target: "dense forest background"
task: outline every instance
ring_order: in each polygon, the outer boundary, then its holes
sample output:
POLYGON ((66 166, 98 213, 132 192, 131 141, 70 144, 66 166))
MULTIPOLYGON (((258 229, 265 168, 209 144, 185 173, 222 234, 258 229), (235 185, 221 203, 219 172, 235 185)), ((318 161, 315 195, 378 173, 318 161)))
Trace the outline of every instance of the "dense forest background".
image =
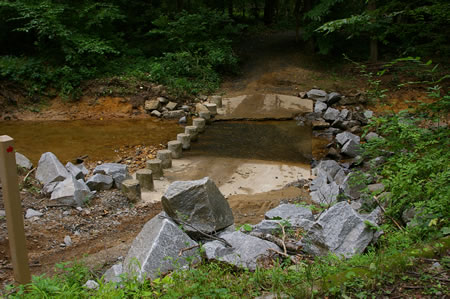
POLYGON ((85 80, 105 76, 119 76, 162 83, 176 92, 192 94, 211 91, 217 88, 222 75, 238 72, 239 59, 233 50, 233 45, 247 35, 259 34, 268 29, 297 30, 299 49, 308 49, 324 55, 333 55, 340 59, 344 53, 357 60, 363 61, 413 56, 446 58, 450 55, 450 2, 442 0, 417 1, 396 1, 373 0, 366 1, 318 0, 180 0, 173 1, 155 0, 144 1, 130 0, 94 1, 90 0, 0 0, 0 80, 25 87, 29 95, 51 93, 78 97, 80 84, 85 80))

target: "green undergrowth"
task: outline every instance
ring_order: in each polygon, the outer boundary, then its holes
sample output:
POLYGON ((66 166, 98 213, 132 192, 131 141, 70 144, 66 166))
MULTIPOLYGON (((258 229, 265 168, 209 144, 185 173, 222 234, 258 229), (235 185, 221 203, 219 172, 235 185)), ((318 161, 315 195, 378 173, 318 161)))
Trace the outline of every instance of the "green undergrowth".
MULTIPOLYGON (((140 281, 134 277, 126 278, 120 285, 113 283, 104 283, 100 277, 83 265, 66 263, 57 265, 59 273, 50 278, 44 275, 33 277, 33 282, 29 285, 17 287, 7 287, 4 291, 5 298, 135 298, 150 297, 173 298, 231 298, 242 297, 251 298, 268 292, 292 298, 320 298, 325 296, 369 298, 383 293, 379 287, 401 278, 404 272, 415 267, 421 258, 441 257, 450 247, 450 237, 445 238, 422 245, 416 244, 405 234, 394 233, 381 241, 382 247, 377 250, 371 248, 367 254, 356 256, 346 261, 331 255, 326 257, 318 258, 314 261, 305 259, 295 266, 281 261, 266 269, 261 268, 253 272, 236 269, 224 264, 204 262, 189 269, 177 271, 157 279, 140 281), (82 286, 89 279, 95 279, 99 284, 98 290, 90 290, 82 286)), ((441 291, 446 291, 445 286, 436 286, 441 291)), ((442 261, 444 267, 449 268, 448 262, 442 261)))

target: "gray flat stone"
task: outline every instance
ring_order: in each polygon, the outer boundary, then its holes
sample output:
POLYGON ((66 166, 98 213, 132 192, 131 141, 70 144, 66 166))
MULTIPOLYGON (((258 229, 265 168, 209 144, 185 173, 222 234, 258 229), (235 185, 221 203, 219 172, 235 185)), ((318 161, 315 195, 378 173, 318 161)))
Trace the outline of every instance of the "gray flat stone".
MULTIPOLYGON (((273 234, 276 232, 280 232, 281 228, 279 224, 282 220, 267 220, 265 219, 260 222, 252 227, 253 228, 252 232, 256 232, 266 234, 273 234)), ((314 223, 314 221, 306 219, 299 219, 290 227, 297 230, 299 228, 305 231, 307 231, 311 228, 314 223)))
POLYGON ((222 242, 218 241, 207 242, 203 247, 205 251, 206 257, 210 260, 216 260, 254 271, 256 270, 258 264, 258 260, 261 256, 270 254, 269 249, 271 249, 279 251, 281 249, 275 244, 237 231, 235 232, 221 234, 220 237, 224 239, 232 245, 232 247, 226 247, 222 242))
POLYGON ((326 255, 330 252, 348 258, 356 254, 362 253, 374 237, 374 231, 365 224, 366 219, 353 210, 351 206, 346 202, 340 202, 333 206, 322 214, 306 235, 302 241, 304 251, 310 254, 322 256, 326 255))
POLYGON ((131 178, 131 177, 128 171, 127 165, 116 163, 104 163, 104 164, 97 166, 94 170, 93 174, 103 174, 107 175, 112 176, 116 188, 120 189, 121 187, 121 183, 125 180, 131 178))
POLYGON ((90 190, 94 190, 98 191, 103 190, 108 190, 112 188, 114 182, 112 176, 97 173, 89 179, 86 183, 90 190))
POLYGON ((299 222, 305 219, 307 220, 314 221, 314 217, 310 209, 306 207, 299 206, 294 204, 282 204, 277 207, 266 212, 265 214, 265 218, 270 220, 271 219, 284 219, 289 221, 292 226, 297 226, 297 222, 299 222))
POLYGON ((45 185, 52 182, 63 181, 71 176, 64 166, 53 153, 47 152, 42 155, 39 161, 38 166, 36 172, 36 178, 41 184, 45 185))
POLYGON ((165 107, 170 111, 172 111, 176 108, 178 104, 174 102, 169 102, 165 107))
POLYGON ((329 99, 328 98, 327 92, 323 91, 324 90, 315 89, 311 89, 311 90, 307 92, 307 96, 309 99, 313 99, 319 101, 325 102, 329 99))
POLYGON ((16 165, 23 168, 27 170, 31 170, 33 166, 32 162, 25 156, 22 154, 18 152, 15 152, 16 165))
POLYGON ((168 119, 179 119, 187 114, 182 110, 174 110, 172 111, 167 111, 162 114, 162 117, 168 119))
MULTIPOLYGON (((200 180, 190 181, 177 181, 172 183, 168 188, 162 198, 162 204, 165 212, 172 218, 178 218, 188 223, 197 229, 207 233, 212 233, 228 227, 234 223, 234 218, 230 206, 213 181, 206 177, 200 180)), ((183 227, 187 233, 194 236, 198 233, 196 230, 190 227, 183 227)))
POLYGON ((182 231, 176 223, 166 218, 163 219, 158 216, 165 213, 160 213, 145 224, 141 231, 133 242, 124 262, 124 271, 130 273, 137 275, 141 279, 145 277, 155 279, 161 274, 188 265, 190 260, 195 261, 199 260, 199 250, 195 249, 184 251, 181 257, 179 255, 180 251, 185 248, 197 245, 187 234, 182 231))
POLYGON ((39 217, 43 215, 44 214, 39 211, 37 211, 33 209, 29 208, 30 209, 27 209, 25 217, 27 219, 34 217, 39 217))

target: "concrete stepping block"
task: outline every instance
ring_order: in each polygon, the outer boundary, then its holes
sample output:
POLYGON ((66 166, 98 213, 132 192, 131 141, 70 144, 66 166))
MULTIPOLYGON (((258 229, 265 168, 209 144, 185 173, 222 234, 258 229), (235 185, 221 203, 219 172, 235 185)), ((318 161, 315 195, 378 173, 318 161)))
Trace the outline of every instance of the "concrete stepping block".
POLYGON ((217 105, 212 103, 205 103, 204 106, 208 109, 212 116, 216 115, 217 113, 217 105))
POLYGON ((127 197, 130 202, 134 203, 138 202, 141 198, 141 189, 140 184, 138 180, 131 179, 127 179, 122 182, 121 187, 122 193, 127 197))
POLYGON ((168 144, 168 150, 170 150, 172 155, 172 159, 177 159, 181 158, 182 154, 182 144, 180 141, 174 140, 176 141, 169 141, 168 144))
POLYGON ((185 150, 191 149, 190 148, 190 135, 185 133, 179 133, 181 134, 177 134, 177 140, 181 142, 182 144, 182 149, 185 150))
POLYGON ((193 121, 193 126, 197 127, 198 133, 201 133, 205 131, 206 125, 206 120, 202 118, 194 118, 193 121))
POLYGON ((190 140, 196 142, 198 138, 198 130, 196 126, 186 126, 185 129, 185 134, 188 134, 190 136, 190 140))
POLYGON ((159 179, 162 177, 163 177, 162 165, 162 161, 159 159, 152 159, 146 161, 146 168, 152 171, 152 177, 155 179, 159 179))
POLYGON ((210 102, 217 105, 217 108, 222 108, 222 96, 217 96, 217 95, 215 96, 211 96, 210 102))
POLYGON ((161 160, 161 168, 164 169, 171 168, 172 166, 172 154, 170 150, 161 150, 157 151, 157 159, 161 160))
POLYGON ((139 182, 142 189, 145 190, 151 191, 154 190, 154 186, 153 179, 152 171, 149 169, 141 169, 136 172, 136 178, 139 182))

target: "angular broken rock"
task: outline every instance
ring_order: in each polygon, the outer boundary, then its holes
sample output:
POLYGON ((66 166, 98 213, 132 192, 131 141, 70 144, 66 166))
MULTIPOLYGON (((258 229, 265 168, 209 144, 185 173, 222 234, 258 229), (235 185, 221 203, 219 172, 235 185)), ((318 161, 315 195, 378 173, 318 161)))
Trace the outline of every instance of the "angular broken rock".
POLYGON ((144 106, 146 111, 150 111, 150 112, 154 110, 158 110, 160 106, 160 104, 159 100, 155 99, 153 100, 149 100, 145 101, 145 106, 144 106))
POLYGON ((92 190, 100 191, 101 190, 108 190, 112 188, 113 184, 113 180, 112 176, 97 173, 89 179, 86 183, 88 187, 92 190))
POLYGON ((323 102, 318 101, 318 102, 315 103, 314 110, 315 113, 321 113, 327 109, 327 104, 326 104, 323 102))
POLYGON ((323 160, 312 170, 312 174, 318 177, 322 176, 326 176, 327 177, 329 182, 333 181, 336 175, 342 168, 336 161, 332 160, 323 160))
POLYGON ((351 140, 355 143, 359 144, 360 142, 360 137, 352 133, 346 131, 336 135, 336 141, 342 146, 344 146, 347 142, 351 140))
POLYGON ((47 152, 42 155, 39 161, 38 166, 36 172, 36 178, 41 184, 46 185, 52 182, 63 181, 71 176, 64 166, 53 153, 47 152))
POLYGON ((311 89, 311 90, 307 92, 307 96, 309 99, 313 99, 319 101, 326 102, 328 98, 327 94, 325 91, 317 89, 311 89))
POLYGON ((43 186, 42 193, 45 196, 50 196, 56 188, 59 183, 61 183, 61 181, 57 181, 59 182, 52 182, 47 184, 43 186))
POLYGON ((130 173, 129 175, 127 165, 125 165, 117 163, 104 163, 104 164, 97 166, 94 170, 93 174, 102 174, 112 176, 113 179, 115 184, 116 188, 121 188, 121 183, 125 180, 131 178, 130 173))
POLYGON ((83 206, 84 203, 89 200, 93 195, 88 186, 81 180, 77 180, 71 176, 65 180, 57 185, 52 194, 50 199, 56 201, 61 204, 73 206, 78 207, 83 206))
POLYGON ((341 189, 339 185, 337 185, 334 181, 329 184, 325 184, 319 187, 317 190, 310 193, 311 198, 311 202, 312 201, 318 204, 323 204, 330 205, 335 202, 339 200, 339 197, 341 193, 341 189))
POLYGON ((123 264, 123 271, 142 279, 144 276, 156 279, 161 274, 182 267, 199 258, 199 251, 196 249, 186 250, 179 256, 180 252, 184 249, 197 245, 197 243, 181 230, 176 223, 166 218, 160 218, 166 213, 160 213, 145 224, 141 231, 133 242, 123 264))
POLYGON ((108 282, 117 282, 115 283, 121 282, 121 277, 120 277, 123 273, 123 264, 120 262, 114 265, 105 272, 103 276, 105 281, 108 282))
POLYGON ((84 181, 84 174, 81 168, 78 167, 73 164, 74 163, 68 162, 65 167, 70 174, 77 179, 83 179, 84 181))
POLYGON ((335 92, 331 92, 328 96, 328 97, 327 101, 328 105, 332 105, 336 103, 341 100, 342 96, 339 93, 335 92))
POLYGON ((336 109, 329 107, 325 112, 323 116, 324 119, 330 122, 332 122, 338 119, 339 117, 340 111, 336 109))
POLYGON ((341 150, 341 153, 346 155, 350 157, 355 157, 357 156, 361 153, 361 149, 360 144, 352 140, 347 141, 341 150))
POLYGON ((242 268, 246 268, 252 271, 256 270, 258 264, 258 260, 265 255, 269 255, 270 253, 269 248, 280 252, 280 248, 275 244, 243 233, 238 231, 228 233, 223 233, 219 236, 224 239, 233 246, 231 247, 227 247, 220 241, 216 241, 208 242, 203 246, 206 256, 209 260, 216 260, 231 264, 242 268))
POLYGON ((33 165, 29 159, 25 156, 24 155, 19 153, 20 152, 15 152, 16 165, 26 169, 29 170, 31 170, 33 166, 33 165))
POLYGON ((195 228, 184 225, 185 231, 192 236, 196 236, 198 234, 197 230, 207 233, 212 233, 228 227, 234 223, 234 218, 230 206, 215 184, 208 176, 200 180, 190 181, 177 181, 172 183, 168 188, 162 198, 162 204, 165 212, 171 217, 175 219, 179 219, 189 224, 195 228))
POLYGON ((175 102, 169 102, 166 106, 166 107, 169 111, 173 111, 177 106, 178 104, 175 102))
POLYGON ((281 219, 288 220, 291 226, 295 227, 300 226, 297 224, 301 224, 303 220, 307 220, 314 221, 314 217, 310 209, 306 207, 298 206, 294 204, 282 204, 277 207, 273 209, 266 212, 264 217, 267 219, 281 219))
POLYGON ((322 256, 328 254, 329 252, 349 258, 358 253, 362 253, 374 237, 374 232, 370 227, 366 225, 365 221, 368 221, 356 212, 352 208, 347 202, 340 202, 324 212, 312 227, 301 242, 303 246, 303 250, 309 254, 322 256))

